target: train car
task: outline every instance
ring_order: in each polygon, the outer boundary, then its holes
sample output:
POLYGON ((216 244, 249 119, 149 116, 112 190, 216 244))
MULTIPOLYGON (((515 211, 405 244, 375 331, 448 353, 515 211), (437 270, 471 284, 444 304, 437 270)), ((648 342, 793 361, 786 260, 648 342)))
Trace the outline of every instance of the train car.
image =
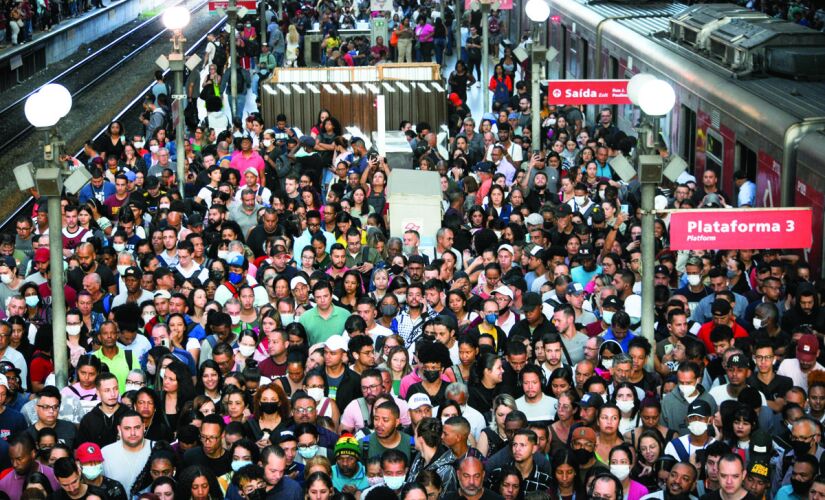
MULTIPOLYGON (((549 79, 627 79, 638 73, 649 73, 669 82, 676 92, 676 103, 671 113, 661 119, 661 129, 672 150, 684 157, 699 180, 705 168, 713 165, 721 174, 722 189, 731 196, 735 193, 733 173, 742 169, 758 186, 757 205, 765 207, 781 206, 782 192, 788 206, 813 206, 814 236, 813 247, 804 253, 816 272, 823 270, 823 231, 825 208, 825 136, 822 132, 825 128, 825 34, 731 4, 629 3, 591 2, 580 0, 547 0, 551 8, 550 28, 547 42, 560 53, 548 67, 549 79)), ((631 105, 613 107, 618 126, 629 133, 638 119, 638 109, 631 105)), ((587 109, 591 121, 597 110, 587 109)))

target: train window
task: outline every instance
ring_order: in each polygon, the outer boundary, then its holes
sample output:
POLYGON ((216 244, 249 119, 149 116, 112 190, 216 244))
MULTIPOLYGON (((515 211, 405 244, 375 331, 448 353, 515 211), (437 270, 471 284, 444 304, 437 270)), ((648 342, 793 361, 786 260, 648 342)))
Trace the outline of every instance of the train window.
POLYGON ((581 71, 582 78, 601 78, 597 75, 590 76, 589 67, 590 53, 592 49, 584 38, 580 38, 581 67, 580 71, 581 71))
POLYGON ((568 53, 566 73, 565 77, 575 79, 581 78, 581 75, 579 67, 579 44, 578 42, 579 38, 571 32, 567 32, 567 41, 566 48, 568 53))
POLYGON ((681 126, 682 135, 680 139, 680 151, 681 155, 686 161, 691 174, 694 169, 694 165, 696 153, 696 113, 692 110, 684 105, 682 105, 680 114, 682 123, 681 126))
POLYGON ((706 157, 706 168, 714 168, 718 175, 720 185, 724 185, 724 179, 722 175, 723 169, 724 138, 717 132, 710 128, 706 128, 706 135, 705 153, 706 157))
POLYGON ((619 61, 616 57, 610 56, 609 61, 610 66, 609 69, 609 73, 607 77, 609 79, 615 79, 619 78, 619 61))
POLYGON ((748 179, 755 182, 757 169, 757 154, 747 146, 737 141, 736 144, 736 170, 745 172, 748 179))
POLYGON ((558 52, 558 54, 555 59, 548 64, 549 73, 549 79, 564 79, 565 62, 566 56, 565 39, 566 27, 561 24, 549 26, 550 34, 550 46, 555 48, 558 52))

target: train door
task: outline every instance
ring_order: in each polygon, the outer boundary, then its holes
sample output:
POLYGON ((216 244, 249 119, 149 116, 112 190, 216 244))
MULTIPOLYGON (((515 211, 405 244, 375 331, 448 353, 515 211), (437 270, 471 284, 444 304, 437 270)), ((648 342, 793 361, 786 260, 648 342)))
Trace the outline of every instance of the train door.
POLYGON ((581 78, 580 65, 580 52, 581 54, 579 39, 578 35, 577 35, 571 31, 566 31, 567 37, 566 35, 567 42, 565 47, 567 55, 565 77, 567 79, 577 79, 581 78))
POLYGON ((566 26, 562 24, 556 24, 549 27, 549 32, 550 47, 554 48, 558 51, 558 55, 548 64, 548 79, 565 79, 566 60, 567 58, 566 41, 566 26))
POLYGON ((711 128, 706 128, 706 135, 705 153, 706 159, 705 169, 712 168, 716 171, 719 178, 719 186, 724 186, 725 181, 723 172, 724 162, 724 137, 718 132, 711 128))
MULTIPOLYGON (((608 60, 609 60, 608 74, 607 77, 609 79, 619 79, 620 65, 618 58, 611 55, 608 60)), ((619 109, 618 105, 611 105, 612 114, 617 121, 619 114, 619 109)))
POLYGON ((681 105, 681 120, 680 129, 682 132, 680 139, 680 156, 685 159, 688 165, 688 172, 693 173, 695 165, 696 151, 696 132, 697 128, 696 119, 696 113, 685 105, 681 105))

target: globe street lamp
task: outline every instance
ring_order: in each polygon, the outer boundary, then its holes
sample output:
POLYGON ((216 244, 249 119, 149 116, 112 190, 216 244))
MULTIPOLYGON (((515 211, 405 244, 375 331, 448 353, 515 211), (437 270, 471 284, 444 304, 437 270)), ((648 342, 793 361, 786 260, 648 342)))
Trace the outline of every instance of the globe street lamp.
POLYGON ((541 104, 540 99, 540 81, 543 74, 543 61, 546 56, 546 49, 544 45, 544 30, 542 29, 550 15, 550 8, 545 0, 529 0, 525 6, 525 13, 534 24, 533 29, 530 61, 531 59, 531 142, 533 151, 538 152, 541 146, 540 119, 541 104))
POLYGON ((185 150, 185 123, 183 115, 186 99, 183 80, 185 68, 193 70, 200 60, 197 56, 193 56, 184 63, 185 56, 183 47, 186 40, 181 31, 190 23, 190 14, 187 8, 182 6, 174 6, 167 9, 162 16, 162 20, 167 29, 172 30, 172 50, 167 57, 162 56, 155 62, 163 69, 170 69, 174 76, 173 110, 177 110, 177 119, 175 136, 176 156, 176 174, 180 194, 183 198, 186 177, 185 170, 186 155, 185 150))
MULTIPOLYGON (((642 231, 641 245, 642 259, 642 313, 641 322, 642 334, 651 344, 655 345, 654 325, 655 315, 654 289, 655 249, 654 223, 655 217, 654 202, 657 186, 661 183, 664 169, 664 163, 659 146, 659 130, 661 118, 669 113, 675 104, 675 91, 669 83, 648 74, 636 74, 628 83, 628 96, 632 103, 640 108, 643 114, 641 121, 637 129, 639 137, 638 149, 641 153, 638 159, 638 179, 641 185, 642 231)), ((684 170, 685 162, 673 156, 665 173, 670 178, 674 179, 684 170)), ((652 358, 647 361, 650 367, 652 358)))
POLYGON ((44 166, 36 169, 31 162, 14 168, 14 174, 20 189, 25 191, 35 187, 40 194, 47 197, 49 222, 50 282, 52 297, 53 355, 57 388, 61 389, 67 385, 68 375, 65 292, 64 292, 61 196, 64 190, 70 194, 75 194, 91 179, 91 175, 85 167, 81 167, 71 172, 67 170, 61 159, 64 144, 56 126, 59 120, 67 115, 71 109, 72 99, 70 92, 60 84, 47 84, 25 101, 24 112, 27 119, 35 128, 46 132, 47 140, 43 147, 44 166))

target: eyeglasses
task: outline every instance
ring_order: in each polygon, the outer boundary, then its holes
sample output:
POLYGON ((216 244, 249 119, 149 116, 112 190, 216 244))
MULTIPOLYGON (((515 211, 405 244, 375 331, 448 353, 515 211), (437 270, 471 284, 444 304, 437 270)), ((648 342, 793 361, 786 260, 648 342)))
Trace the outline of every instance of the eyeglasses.
POLYGON ((212 442, 216 441, 221 437, 219 436, 208 436, 201 434, 200 433, 200 438, 202 442, 212 442))
POLYGON ((295 412, 299 414, 307 414, 311 413, 315 411, 315 407, 311 406, 310 407, 298 408, 294 408, 295 412))
POLYGON ((58 411, 59 409, 59 405, 43 405, 39 404, 36 406, 44 411, 58 411))
POLYGON ((378 384, 373 384, 375 385, 365 386, 361 386, 362 391, 369 391, 381 388, 382 386, 378 384))
POLYGON ((758 362, 765 361, 769 361, 774 359, 774 355, 757 355, 753 358, 758 362))

